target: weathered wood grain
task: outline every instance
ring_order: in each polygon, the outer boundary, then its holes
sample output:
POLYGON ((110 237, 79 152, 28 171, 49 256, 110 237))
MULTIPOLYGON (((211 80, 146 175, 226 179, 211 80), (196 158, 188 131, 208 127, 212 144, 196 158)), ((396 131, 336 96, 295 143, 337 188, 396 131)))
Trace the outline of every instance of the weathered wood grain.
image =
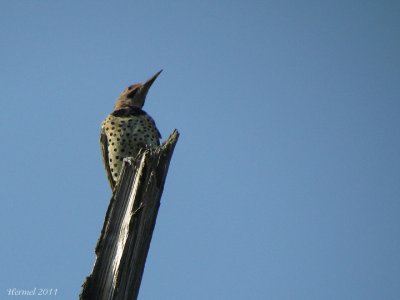
POLYGON ((154 149, 143 150, 135 159, 131 158, 125 159, 120 181, 117 185, 107 211, 102 231, 95 250, 97 256, 93 269, 92 274, 87 277, 83 285, 80 296, 80 300, 127 300, 137 299, 152 235, 155 225, 161 198, 170 162, 174 149, 180 134, 175 130, 162 145, 154 149))

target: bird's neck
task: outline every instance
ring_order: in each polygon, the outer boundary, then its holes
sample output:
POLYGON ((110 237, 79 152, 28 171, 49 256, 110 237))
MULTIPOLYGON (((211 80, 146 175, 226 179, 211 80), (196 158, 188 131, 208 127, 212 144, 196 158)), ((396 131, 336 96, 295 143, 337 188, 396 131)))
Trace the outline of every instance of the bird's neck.
POLYGON ((128 116, 143 115, 147 113, 140 108, 136 107, 124 107, 114 110, 113 114, 111 115, 123 117, 124 116, 128 116))

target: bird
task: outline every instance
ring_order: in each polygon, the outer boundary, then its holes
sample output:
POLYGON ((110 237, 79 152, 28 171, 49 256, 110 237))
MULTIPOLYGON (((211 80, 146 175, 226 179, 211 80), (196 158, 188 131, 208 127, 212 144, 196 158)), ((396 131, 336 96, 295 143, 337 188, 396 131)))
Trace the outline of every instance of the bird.
POLYGON ((128 87, 120 94, 115 103, 114 109, 105 119, 101 125, 100 141, 103 163, 106 170, 107 177, 113 193, 118 182, 122 168, 124 158, 129 157, 135 157, 142 148, 154 148, 160 145, 161 135, 152 117, 142 109, 144 105, 147 94, 151 86, 162 71, 162 69, 149 79, 142 83, 133 84, 128 87))

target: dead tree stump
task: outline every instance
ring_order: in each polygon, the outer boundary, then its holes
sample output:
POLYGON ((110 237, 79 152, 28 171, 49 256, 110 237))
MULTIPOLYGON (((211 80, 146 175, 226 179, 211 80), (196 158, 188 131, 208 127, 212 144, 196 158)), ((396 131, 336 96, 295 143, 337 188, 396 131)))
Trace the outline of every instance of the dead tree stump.
POLYGON ((97 244, 95 252, 97 257, 92 272, 84 282, 80 296, 80 300, 127 300, 137 299, 147 257, 163 190, 171 158, 180 133, 176 129, 162 145, 154 149, 146 149, 139 154, 136 159, 131 158, 125 159, 120 179, 109 205, 100 237, 97 244))

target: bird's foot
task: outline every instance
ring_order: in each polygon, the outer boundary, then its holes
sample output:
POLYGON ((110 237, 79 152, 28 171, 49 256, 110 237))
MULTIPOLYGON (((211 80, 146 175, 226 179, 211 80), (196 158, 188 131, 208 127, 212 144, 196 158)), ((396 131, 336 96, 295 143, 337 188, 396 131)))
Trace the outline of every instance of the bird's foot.
POLYGON ((124 162, 130 165, 133 165, 135 160, 133 157, 126 157, 123 159, 123 163, 124 162))

